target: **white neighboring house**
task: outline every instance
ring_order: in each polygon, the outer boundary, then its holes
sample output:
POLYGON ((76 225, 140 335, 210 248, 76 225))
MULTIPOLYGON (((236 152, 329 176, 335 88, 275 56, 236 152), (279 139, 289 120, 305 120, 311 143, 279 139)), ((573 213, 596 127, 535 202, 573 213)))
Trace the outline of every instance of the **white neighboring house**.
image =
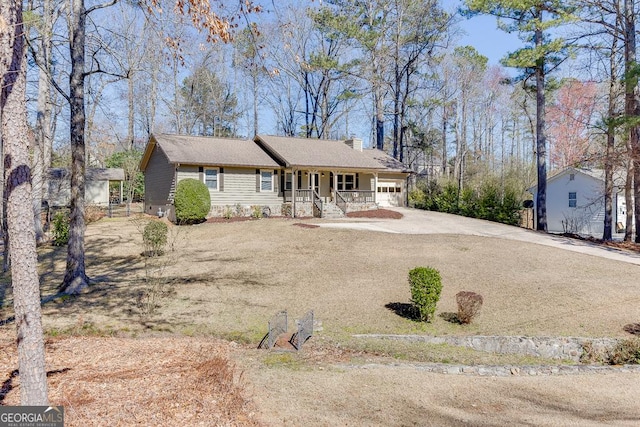
MULTIPOLYGON (((125 177, 124 170, 120 168, 92 168, 86 169, 85 180, 85 204, 92 205, 108 206, 110 202, 110 191, 109 187, 111 182, 117 182, 120 186, 118 203, 122 201, 122 185, 125 177)), ((63 168, 51 168, 49 174, 49 195, 48 202, 50 206, 58 206, 56 207, 68 206, 70 202, 70 171, 63 168)))
MULTIPOLYGON (((605 211, 604 204, 604 171, 600 169, 582 169, 569 167, 554 175, 547 180, 546 204, 548 233, 572 233, 599 238, 603 237, 605 211)), ((623 232, 626 219, 626 206, 624 192, 624 184, 619 175, 615 173, 612 200, 613 206, 612 219, 613 233, 623 232)), ((529 192, 533 194, 534 208, 534 216, 536 211, 536 201, 537 187, 530 187, 529 192)))

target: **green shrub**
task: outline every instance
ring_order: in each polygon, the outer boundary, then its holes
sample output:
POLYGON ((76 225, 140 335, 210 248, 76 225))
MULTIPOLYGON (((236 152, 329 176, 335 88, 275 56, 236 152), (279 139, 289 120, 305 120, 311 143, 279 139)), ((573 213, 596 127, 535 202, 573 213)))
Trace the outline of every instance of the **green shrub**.
POLYGON ((162 254, 167 243, 168 231, 168 227, 166 223, 158 220, 152 220, 144 226, 143 235, 143 241, 145 249, 145 254, 148 256, 158 256, 162 254))
POLYGON ((232 208, 230 206, 226 206, 223 213, 223 217, 228 220, 232 218, 234 215, 232 208))
POLYGON ((409 206, 419 209, 426 209, 426 195, 424 191, 420 188, 415 188, 409 192, 408 197, 409 202, 409 206))
POLYGON ((70 223, 69 212, 65 210, 58 210, 54 215, 52 223, 52 244, 55 246, 63 246, 67 244, 69 240, 69 225, 70 223))
POLYGON ((259 219, 263 217, 263 214, 262 207, 258 205, 254 205, 252 206, 251 207, 251 217, 257 219, 259 219))
POLYGON ((456 214, 459 212, 459 205, 458 188, 455 182, 450 181, 446 183, 444 187, 437 193, 433 195, 434 201, 435 210, 442 212, 456 214))
POLYGON ((206 219, 211 207, 211 203, 209 191, 206 185, 202 182, 196 179, 189 178, 181 180, 178 184, 176 189, 174 203, 175 207, 176 221, 179 224, 193 224, 202 222, 206 219))
POLYGON ((480 218, 478 209, 478 198, 476 193, 474 189, 467 187, 462 190, 460 195, 460 199, 458 202, 458 214, 469 217, 476 217, 480 218))
POLYGON ((437 270, 429 267, 417 267, 409 271, 408 277, 411 290, 411 300, 417 311, 420 320, 429 322, 434 314, 436 309, 436 305, 440 297, 442 287, 440 274, 437 270))
POLYGON ((478 218, 514 225, 519 224, 522 198, 522 191, 518 191, 515 185, 509 182, 503 183, 496 177, 488 176, 479 181, 473 182, 467 182, 461 192, 458 189, 458 183, 453 180, 434 181, 418 183, 416 189, 412 190, 409 196, 410 203, 417 208, 478 218))

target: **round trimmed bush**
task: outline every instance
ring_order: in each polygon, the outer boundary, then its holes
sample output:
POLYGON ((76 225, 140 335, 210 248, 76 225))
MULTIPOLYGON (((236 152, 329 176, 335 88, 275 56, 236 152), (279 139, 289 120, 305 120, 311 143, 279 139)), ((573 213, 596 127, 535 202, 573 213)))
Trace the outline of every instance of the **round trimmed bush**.
POLYGON ((193 224, 203 222, 206 218, 210 210, 211 205, 210 194, 206 185, 202 182, 196 179, 189 178, 179 181, 176 189, 174 203, 177 224, 193 224))

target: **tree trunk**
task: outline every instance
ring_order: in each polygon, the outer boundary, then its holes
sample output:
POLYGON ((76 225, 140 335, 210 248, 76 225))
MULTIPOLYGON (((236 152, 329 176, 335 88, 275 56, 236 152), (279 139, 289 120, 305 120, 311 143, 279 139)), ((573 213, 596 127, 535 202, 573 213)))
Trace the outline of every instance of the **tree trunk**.
MULTIPOLYGON (((536 210, 536 229, 540 231, 547 231, 546 203, 546 182, 547 178, 546 167, 546 149, 545 126, 545 62, 544 57, 538 59, 535 70, 536 82, 536 149, 537 171, 537 187, 536 210)), ((542 49, 543 39, 543 35, 542 30, 536 28, 535 35, 535 42, 538 49, 542 49)), ((539 16, 541 22, 542 20, 542 12, 539 10, 539 16)))
POLYGON ((53 21, 51 0, 43 0, 43 9, 42 28, 40 32, 41 42, 36 54, 36 61, 39 65, 38 86, 38 92, 35 133, 35 143, 33 149, 32 173, 33 193, 33 205, 36 239, 38 243, 44 242, 45 238, 41 217, 43 199, 48 201, 48 190, 51 146, 52 142, 51 127, 51 117, 52 111, 50 78, 51 74, 51 54, 52 46, 51 42, 53 21))
POLYGON ((134 132, 135 112, 135 107, 134 103, 135 97, 135 85, 134 76, 135 74, 133 70, 129 70, 128 75, 127 84, 128 82, 128 116, 127 139, 128 148, 129 150, 133 149, 134 145, 135 136, 134 132))
POLYGON ((442 114, 442 164, 441 162, 442 168, 441 175, 446 178, 447 175, 447 137, 448 115, 448 109, 446 99, 446 95, 444 98, 442 114))
MULTIPOLYGON (((603 241, 611 241, 613 232, 613 196, 614 188, 613 181, 614 159, 613 160, 615 145, 615 127, 614 120, 616 107, 615 103, 616 95, 616 85, 617 65, 616 56, 612 54, 610 58, 610 78, 608 104, 606 142, 604 165, 605 165, 605 192, 604 197, 605 211, 603 233, 603 241)), ((614 36, 613 41, 612 52, 616 52, 617 38, 614 36)))
POLYGON ((384 150, 384 124, 385 120, 384 115, 384 99, 381 88, 377 85, 374 89, 375 106, 376 114, 375 112, 376 134, 376 148, 380 150, 384 150))
MULTIPOLYGON (((400 73, 398 61, 400 59, 396 57, 395 73, 394 92, 394 106, 393 129, 393 156, 395 159, 399 159, 400 153, 400 146, 399 148, 400 140, 400 134, 401 130, 400 119, 400 111, 401 83, 402 77, 400 73)), ((399 51, 395 54, 399 55, 399 51)))
MULTIPOLYGON (((605 178, 604 199, 605 209, 603 239, 605 241, 612 241, 612 230, 613 192, 614 188, 613 183, 613 149, 615 141, 615 132, 613 124, 609 123, 607 130, 607 137, 605 159, 605 178)), ((609 116, 610 121, 613 116, 609 116)), ((610 106, 611 108, 612 101, 610 101, 610 106)))
POLYGON ((66 272, 60 290, 68 294, 77 294, 88 285, 89 280, 86 274, 85 265, 84 242, 85 225, 84 214, 85 188, 85 142, 84 138, 85 122, 84 95, 84 74, 85 16, 84 0, 72 0, 70 27, 71 74, 69 79, 70 95, 70 135, 72 156, 71 173, 70 222, 66 272))
POLYGON ((48 401, 40 301, 40 295, 34 222, 32 211, 32 195, 29 150, 27 138, 26 107, 26 60, 24 46, 24 32, 22 24, 22 2, 14 1, 0 3, 0 14, 5 24, 0 30, 0 40, 2 87, 2 93, 0 97, 2 138, 4 148, 5 184, 4 196, 7 208, 7 224, 12 262, 11 274, 17 334, 18 360, 20 379, 21 405, 47 405, 48 401))
POLYGON ((253 114, 253 131, 254 137, 258 135, 259 131, 259 121, 258 106, 259 102, 258 83, 258 78, 257 74, 258 72, 257 67, 255 63, 253 63, 251 72, 252 74, 252 80, 253 114))
MULTIPOLYGON (((638 79, 636 72, 636 35, 634 7, 635 5, 635 0, 624 0, 624 24, 625 96, 625 114, 629 128, 628 148, 629 158, 629 166, 626 185, 627 228, 625 235, 625 240, 633 240, 633 217, 639 215, 637 207, 639 202, 637 196, 640 192, 638 187, 640 184, 637 180, 639 172, 637 166, 639 151, 640 136, 638 132, 638 128, 636 124, 632 123, 638 113, 638 108, 635 93, 637 87, 638 79), (631 198, 631 190, 636 195, 635 204, 631 198)), ((635 241, 639 241, 637 232, 635 241)))

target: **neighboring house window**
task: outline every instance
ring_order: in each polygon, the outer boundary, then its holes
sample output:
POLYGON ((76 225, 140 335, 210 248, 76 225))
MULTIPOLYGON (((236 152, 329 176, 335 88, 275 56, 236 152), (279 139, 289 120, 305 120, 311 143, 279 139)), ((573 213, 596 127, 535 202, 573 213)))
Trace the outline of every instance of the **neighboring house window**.
POLYGON ((570 174, 569 179, 570 181, 574 181, 575 179, 575 174, 570 174))
POLYGON ((569 207, 577 207, 577 193, 575 192, 569 192, 569 207))
POLYGON ((218 191, 219 187, 218 182, 219 182, 218 178, 218 174, 219 170, 216 168, 214 169, 204 169, 204 178, 206 186, 211 190, 216 191, 218 191))
POLYGON ((273 186, 273 171, 269 170, 267 171, 263 170, 262 172, 261 170, 261 182, 260 186, 261 192, 265 192, 274 191, 273 186))
POLYGON ((286 173, 285 178, 285 190, 292 190, 292 173, 286 173))

